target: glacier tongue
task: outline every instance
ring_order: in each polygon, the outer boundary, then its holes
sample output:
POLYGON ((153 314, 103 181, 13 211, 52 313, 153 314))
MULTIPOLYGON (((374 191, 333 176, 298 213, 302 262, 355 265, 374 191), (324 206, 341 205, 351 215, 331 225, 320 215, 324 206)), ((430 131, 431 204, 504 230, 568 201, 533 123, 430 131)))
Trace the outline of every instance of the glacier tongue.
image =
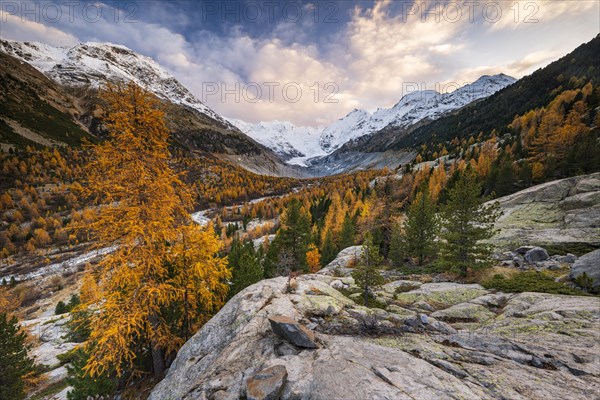
POLYGON ((119 82, 132 81, 150 91, 159 97, 177 104, 187 106, 224 124, 229 125, 224 119, 200 101, 168 72, 152 59, 137 53, 124 46, 107 43, 86 42, 70 47, 56 47, 37 42, 21 42, 0 40, 0 50, 28 63, 58 83, 69 86, 89 86, 97 88, 108 82, 119 82))
POLYGON ((238 129, 258 142, 269 148, 286 160, 290 164, 305 166, 305 160, 314 157, 327 155, 326 151, 322 149, 319 143, 322 128, 304 127, 299 127, 287 121, 276 121, 261 122, 254 124, 239 120, 233 119, 227 120, 238 129))

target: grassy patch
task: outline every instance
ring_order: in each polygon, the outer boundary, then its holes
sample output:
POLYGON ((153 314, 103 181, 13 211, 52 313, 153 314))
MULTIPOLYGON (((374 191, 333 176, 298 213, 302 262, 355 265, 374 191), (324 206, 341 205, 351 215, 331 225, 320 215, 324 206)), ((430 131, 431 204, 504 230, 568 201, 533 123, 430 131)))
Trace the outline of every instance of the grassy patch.
POLYGON ((33 400, 42 400, 47 398, 60 392, 66 388, 69 384, 65 380, 61 380, 50 385, 39 392, 35 394, 28 399, 33 400))
POLYGON ((496 275, 500 275, 506 278, 511 278, 516 275, 522 272, 515 268, 497 266, 497 267, 486 268, 475 271, 470 271, 466 279, 467 283, 480 283, 488 280, 492 278, 496 275))
POLYGON ((526 271, 516 273, 509 277, 506 277, 500 274, 495 275, 489 279, 485 279, 480 284, 487 289, 495 289, 504 292, 514 293, 527 292, 535 292, 555 294, 574 295, 588 295, 579 290, 569 287, 564 284, 559 282, 555 282, 554 277, 544 272, 526 271))
POLYGON ((398 286, 395 290, 395 294, 398 294, 407 292, 420 288, 421 285, 405 285, 401 286, 398 286))
POLYGON ((403 265, 396 268, 399 273, 406 275, 427 275, 445 272, 447 271, 447 269, 433 262, 432 264, 420 266, 403 265))
POLYGON ((564 243, 562 244, 557 244, 542 246, 547 250, 550 255, 565 255, 569 253, 576 255, 578 257, 593 251, 598 248, 586 243, 564 243))

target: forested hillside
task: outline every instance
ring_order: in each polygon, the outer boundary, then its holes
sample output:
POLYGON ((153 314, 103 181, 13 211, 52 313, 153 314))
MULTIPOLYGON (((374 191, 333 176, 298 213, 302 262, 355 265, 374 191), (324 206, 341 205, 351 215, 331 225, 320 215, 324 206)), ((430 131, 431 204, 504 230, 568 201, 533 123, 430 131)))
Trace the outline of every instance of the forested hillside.
POLYGON ((580 46, 571 53, 519 80, 514 84, 475 105, 466 107, 453 115, 437 120, 414 130, 410 135, 401 137, 393 143, 392 147, 397 148, 420 145, 434 140, 445 141, 456 137, 460 139, 496 131, 501 134, 505 133, 515 116, 524 114, 533 109, 546 106, 561 92, 567 90, 575 90, 584 86, 589 83, 596 87, 600 82, 600 35, 580 46))

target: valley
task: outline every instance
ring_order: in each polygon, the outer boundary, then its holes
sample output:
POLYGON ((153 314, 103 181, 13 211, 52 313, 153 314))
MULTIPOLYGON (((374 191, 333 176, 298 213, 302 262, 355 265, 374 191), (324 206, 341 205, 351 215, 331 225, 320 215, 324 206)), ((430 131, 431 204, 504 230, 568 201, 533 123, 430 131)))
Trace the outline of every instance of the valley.
POLYGON ((0 398, 49 400, 110 399, 357 399, 591 399, 600 393, 600 34, 544 66, 513 78, 498 68, 472 69, 478 78, 451 91, 417 90, 397 94, 394 106, 356 108, 343 117, 319 126, 306 126, 281 119, 254 122, 224 116, 201 100, 175 77, 186 68, 163 65, 125 45, 96 41, 57 46, 37 41, 0 40, 0 215, 0 346, 0 398))

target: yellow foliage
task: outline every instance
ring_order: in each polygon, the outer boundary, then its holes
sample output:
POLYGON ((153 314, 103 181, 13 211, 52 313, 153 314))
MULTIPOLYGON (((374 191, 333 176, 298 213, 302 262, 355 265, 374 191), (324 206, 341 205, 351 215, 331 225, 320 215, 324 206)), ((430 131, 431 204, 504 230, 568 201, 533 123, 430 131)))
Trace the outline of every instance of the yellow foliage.
POLYGON ((534 180, 538 180, 542 178, 544 174, 544 165, 540 162, 535 162, 532 167, 532 176, 534 180))
POLYGON ((169 165, 168 135, 163 113, 158 110, 158 103, 152 95, 133 84, 123 87, 109 85, 103 95, 108 111, 105 119, 111 139, 92 148, 93 158, 88 167, 88 185, 84 191, 102 205, 97 219, 83 218, 80 228, 91 229, 97 247, 114 246, 114 251, 103 258, 99 265, 99 310, 91 316, 90 355, 86 370, 92 377, 112 369, 118 374, 132 369, 137 356, 135 349, 142 345, 151 352, 155 367, 159 368, 168 354, 173 354, 197 326, 202 323, 223 303, 227 290, 225 282, 230 276, 225 260, 215 255, 219 248, 219 242, 210 231, 204 231, 192 222, 189 216, 192 202, 190 192, 169 165), (182 315, 173 321, 168 315, 182 315))
POLYGON ((82 285, 80 289, 80 297, 81 303, 88 305, 94 304, 100 299, 99 295, 99 291, 97 283, 92 271, 88 271, 84 276, 82 280, 82 285))
POLYGON ((314 244, 310 244, 308 248, 308 250, 306 254, 307 263, 309 268, 310 273, 316 273, 320 268, 321 259, 319 250, 318 249, 314 244))
POLYGON ((497 157, 498 153, 496 149, 496 142, 495 137, 483 143, 481 146, 478 157, 476 166, 476 170, 480 177, 486 177, 490 172, 493 164, 497 157))
POLYGON ((446 185, 446 179, 447 181, 445 166, 442 161, 434 170, 430 178, 429 183, 429 191, 431 198, 434 202, 437 202, 439 195, 442 190, 446 185))

